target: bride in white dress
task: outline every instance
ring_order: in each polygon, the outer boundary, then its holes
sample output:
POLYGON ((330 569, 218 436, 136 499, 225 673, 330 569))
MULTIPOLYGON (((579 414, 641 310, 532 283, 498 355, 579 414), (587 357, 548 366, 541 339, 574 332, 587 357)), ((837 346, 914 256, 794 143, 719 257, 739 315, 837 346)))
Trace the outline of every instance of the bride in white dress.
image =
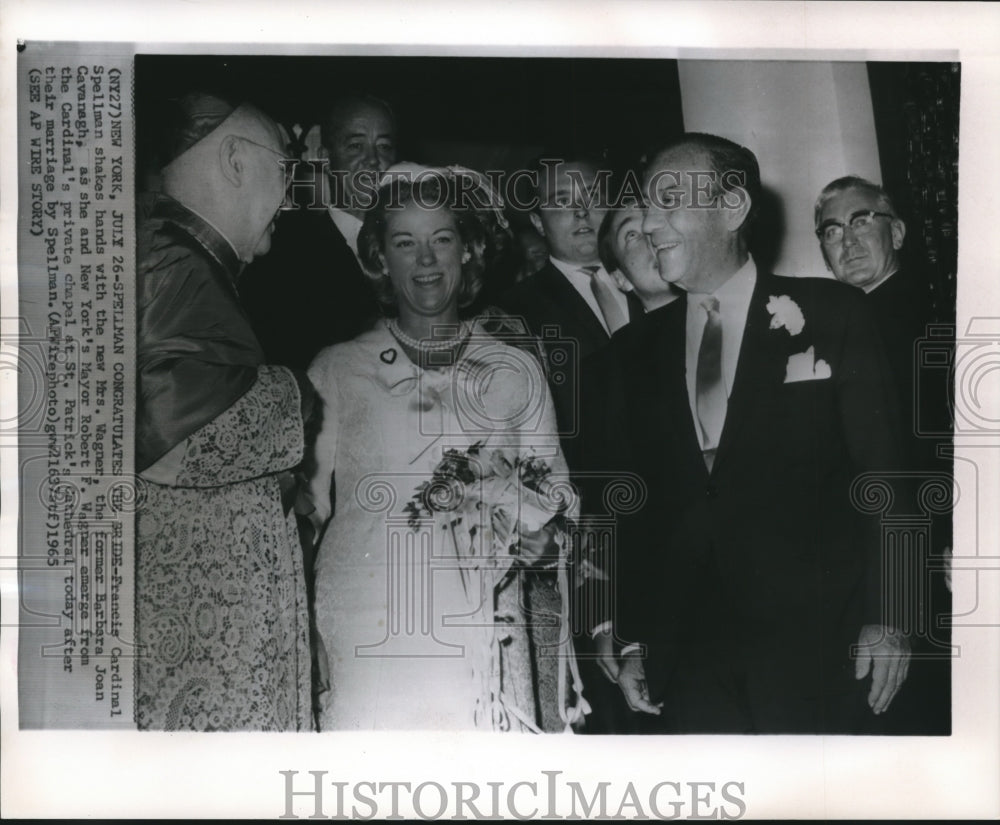
MULTIPOLYGON (((483 282, 483 229, 474 214, 456 206, 454 176, 423 173, 414 183, 399 178, 381 190, 359 236, 359 251, 389 317, 353 341, 323 350, 310 366, 309 375, 324 400, 323 426, 316 443, 311 489, 321 537, 316 564, 316 622, 328 669, 329 688, 321 697, 320 729, 444 729, 537 730, 540 717, 534 671, 540 651, 531 651, 530 622, 559 622, 560 616, 526 611, 522 571, 531 564, 560 564, 558 518, 541 527, 520 523, 512 573, 469 562, 448 530, 417 528, 406 508, 418 485, 428 481, 447 450, 501 450, 507 456, 538 456, 549 468, 556 487, 567 475, 543 368, 528 354, 488 333, 480 320, 461 321, 459 308, 473 302, 483 282)), ((568 724, 582 711, 576 682, 577 703, 565 708, 572 681, 567 660, 560 680, 559 713, 568 724)), ((559 512, 573 516, 573 497, 564 495, 559 512)), ((567 638, 561 648, 542 652, 572 659, 567 638)))

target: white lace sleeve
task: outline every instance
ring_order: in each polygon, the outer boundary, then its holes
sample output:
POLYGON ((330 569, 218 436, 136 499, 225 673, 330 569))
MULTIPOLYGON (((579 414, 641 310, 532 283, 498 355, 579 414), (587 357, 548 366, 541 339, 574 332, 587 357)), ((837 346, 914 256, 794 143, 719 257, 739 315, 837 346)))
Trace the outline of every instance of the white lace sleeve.
POLYGON ((225 486, 295 468, 303 458, 304 444, 300 394, 294 378, 288 368, 273 366, 260 366, 256 382, 248 391, 225 411, 190 435, 144 473, 144 478, 169 486, 204 488, 225 486))

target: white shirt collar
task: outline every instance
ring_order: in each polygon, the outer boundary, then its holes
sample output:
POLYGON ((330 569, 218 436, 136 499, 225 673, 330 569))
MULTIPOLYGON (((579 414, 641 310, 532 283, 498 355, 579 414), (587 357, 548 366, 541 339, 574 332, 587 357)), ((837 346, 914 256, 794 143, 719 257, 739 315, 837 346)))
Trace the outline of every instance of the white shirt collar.
POLYGON ((327 208, 335 225, 345 239, 349 247, 356 257, 359 257, 357 245, 358 239, 363 223, 363 221, 352 215, 344 211, 331 206, 327 208))
POLYGON ((585 266, 599 266, 598 274, 604 271, 604 267, 598 262, 589 265, 585 264, 570 263, 554 257, 550 256, 551 263, 563 274, 572 281, 586 282, 589 290, 589 275, 582 271, 585 266))
MULTIPOLYGON (((746 262, 725 282, 721 285, 711 294, 718 298, 723 307, 733 307, 738 310, 742 309, 745 316, 751 300, 756 281, 757 269, 752 257, 748 255, 746 262)), ((689 293, 689 306, 693 303, 697 308, 708 294, 689 293)))
MULTIPOLYGON (((569 263, 550 256, 550 262, 569 282, 585 301, 604 328, 609 331, 602 312, 591 287, 591 277, 583 268, 591 265, 569 263)), ((627 320, 629 316, 628 300, 625 293, 621 291, 614 280, 599 262, 594 262, 598 269, 594 276, 611 286, 614 294, 627 320)))

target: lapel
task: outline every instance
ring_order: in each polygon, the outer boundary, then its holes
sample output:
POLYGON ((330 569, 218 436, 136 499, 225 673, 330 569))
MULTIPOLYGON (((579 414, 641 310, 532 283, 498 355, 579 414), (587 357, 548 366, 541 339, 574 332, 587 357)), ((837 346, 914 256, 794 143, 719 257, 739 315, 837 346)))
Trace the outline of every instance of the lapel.
POLYGON ((329 237, 329 243, 332 248, 336 249, 338 254, 342 255, 345 253, 349 254, 353 257, 353 253, 348 244, 346 239, 334 222, 328 211, 316 214, 321 214, 329 237))
POLYGON ((537 275, 539 288, 554 305, 568 317, 572 318, 575 328, 561 330, 564 336, 580 337, 591 343, 591 348, 584 344, 585 349, 596 349, 608 341, 609 337, 604 327, 594 314, 587 302, 559 270, 550 262, 537 275))
POLYGON ((627 302, 629 318, 629 323, 635 322, 641 319, 645 316, 645 311, 639 298, 635 295, 634 291, 629 291, 625 293, 627 302))
POLYGON ((273 255, 285 255, 289 261, 293 261, 292 272, 281 272, 282 283, 293 278, 305 284, 307 289, 322 288, 338 283, 347 256, 353 257, 345 239, 333 222, 327 211, 303 210, 289 215, 279 220, 274 243, 280 243, 280 250, 276 248, 263 260, 274 265, 273 255))
POLYGON ((635 454, 650 474, 665 473, 672 477, 705 480, 707 474, 688 401, 685 372, 686 296, 682 297, 647 317, 632 340, 632 350, 621 366, 630 372, 630 409, 636 411, 638 426, 634 427, 635 454))
POLYGON ((325 211, 316 213, 322 224, 324 241, 323 252, 327 285, 335 287, 337 295, 338 312, 349 320, 348 328, 360 332, 365 326, 357 326, 358 321, 368 316, 380 314, 375 300, 373 286, 347 241, 326 210, 325 211))
POLYGON ((339 283, 356 280, 358 276, 365 277, 356 256, 350 247, 346 239, 334 222, 328 211, 316 213, 322 220, 324 235, 326 239, 324 243, 325 256, 334 274, 334 279, 339 283))
POLYGON ((771 295, 783 294, 780 286, 773 275, 758 274, 748 311, 747 322, 745 327, 732 390, 712 474, 717 472, 720 464, 724 464, 734 445, 754 403, 768 387, 776 386, 782 382, 789 349, 787 336, 770 329, 771 317, 766 308, 771 295))

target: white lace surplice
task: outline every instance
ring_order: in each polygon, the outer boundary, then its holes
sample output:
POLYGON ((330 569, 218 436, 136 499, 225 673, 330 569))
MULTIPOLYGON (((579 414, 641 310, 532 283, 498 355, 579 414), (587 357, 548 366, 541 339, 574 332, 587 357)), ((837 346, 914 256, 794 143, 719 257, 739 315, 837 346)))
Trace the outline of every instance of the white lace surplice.
POLYGON ((311 728, 310 673, 307 606, 301 552, 294 517, 283 514, 277 473, 298 464, 304 451, 297 385, 290 372, 281 367, 260 367, 256 384, 228 410, 190 436, 150 473, 140 492, 145 499, 137 503, 137 636, 144 649, 137 663, 137 726, 157 730, 305 730, 311 728))

